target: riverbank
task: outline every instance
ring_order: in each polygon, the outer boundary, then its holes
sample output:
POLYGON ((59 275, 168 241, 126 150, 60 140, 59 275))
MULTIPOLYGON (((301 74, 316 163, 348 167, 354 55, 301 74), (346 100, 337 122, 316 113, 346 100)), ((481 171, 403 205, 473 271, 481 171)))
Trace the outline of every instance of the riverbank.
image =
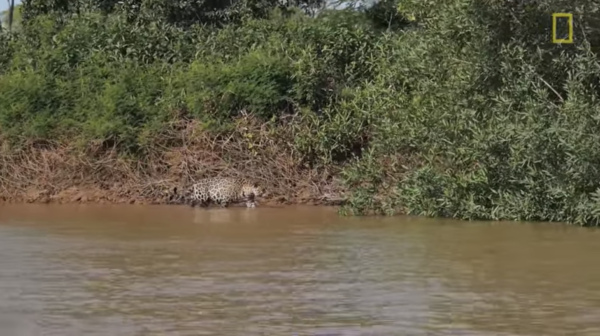
POLYGON ((551 221, 600 226, 600 59, 600 23, 590 14, 600 11, 595 1, 567 4, 554 0, 524 7, 513 2, 492 2, 483 7, 479 1, 450 0, 441 4, 412 0, 377 2, 370 7, 341 10, 299 5, 280 6, 271 1, 235 1, 218 9, 180 0, 166 2, 142 1, 140 5, 107 2, 34 0, 23 4, 23 27, 15 32, 0 32, 0 193, 7 201, 54 202, 163 202, 166 190, 188 186, 196 179, 215 176, 242 176, 266 185, 274 202, 313 203, 347 200, 340 212, 348 215, 397 214, 479 220, 551 221), (573 13, 577 25, 573 44, 551 44, 549 20, 555 12, 573 13))
POLYGON ((0 154, 0 201, 7 203, 88 203, 111 204, 169 204, 170 192, 176 187, 180 190, 201 178, 219 176, 240 176, 257 181, 266 188, 267 194, 260 199, 260 204, 280 205, 284 204, 339 205, 343 202, 343 186, 335 176, 339 171, 339 167, 313 168, 303 166, 301 158, 295 156, 286 136, 285 127, 276 127, 271 123, 262 123, 248 115, 237 118, 234 129, 225 134, 206 131, 197 121, 174 122, 159 135, 163 142, 157 142, 145 158, 128 158, 118 154, 117 150, 99 144, 82 149, 68 143, 31 143, 18 150, 6 150, 0 154))
MULTIPOLYGON (((33 187, 18 193, 8 194, 2 194, 0 197, 0 204, 19 204, 23 203, 44 204, 134 204, 138 205, 161 204, 171 204, 167 197, 161 196, 154 197, 141 195, 131 190, 123 190, 118 188, 106 190, 101 189, 98 187, 83 187, 73 186, 63 190, 58 190, 40 189, 33 187)), ((259 206, 303 205, 324 206, 338 206, 343 204, 343 200, 334 196, 327 194, 312 194, 306 191, 291 192, 289 196, 278 195, 259 198, 258 202, 259 206)))

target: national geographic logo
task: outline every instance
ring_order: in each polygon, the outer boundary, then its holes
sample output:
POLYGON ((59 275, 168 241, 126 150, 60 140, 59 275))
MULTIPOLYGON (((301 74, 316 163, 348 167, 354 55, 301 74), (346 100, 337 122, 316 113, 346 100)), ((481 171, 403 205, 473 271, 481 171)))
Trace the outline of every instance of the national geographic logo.
POLYGON ((573 15, 569 13, 552 13, 552 43, 559 44, 568 44, 573 43, 573 15))

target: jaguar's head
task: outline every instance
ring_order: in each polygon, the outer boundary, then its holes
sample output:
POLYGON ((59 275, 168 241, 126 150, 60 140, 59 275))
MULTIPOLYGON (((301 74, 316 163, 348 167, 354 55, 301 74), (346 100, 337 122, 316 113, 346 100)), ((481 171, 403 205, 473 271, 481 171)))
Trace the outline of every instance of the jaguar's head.
POLYGON ((250 183, 245 183, 242 187, 242 194, 245 196, 259 197, 264 195, 266 194, 266 190, 263 186, 256 182, 248 182, 250 183))

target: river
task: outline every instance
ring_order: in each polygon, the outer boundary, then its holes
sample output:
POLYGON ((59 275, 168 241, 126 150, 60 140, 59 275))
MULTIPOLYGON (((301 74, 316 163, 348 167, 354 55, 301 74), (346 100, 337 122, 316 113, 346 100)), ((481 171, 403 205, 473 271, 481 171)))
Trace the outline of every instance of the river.
POLYGON ((3 205, 0 209, 0 336, 42 335, 46 336, 212 335, 287 335, 291 336, 376 335, 456 335, 460 336, 559 335, 600 335, 600 231, 558 224, 494 222, 473 222, 403 217, 373 218, 350 218, 337 216, 335 209, 314 207, 201 209, 178 206, 3 205))

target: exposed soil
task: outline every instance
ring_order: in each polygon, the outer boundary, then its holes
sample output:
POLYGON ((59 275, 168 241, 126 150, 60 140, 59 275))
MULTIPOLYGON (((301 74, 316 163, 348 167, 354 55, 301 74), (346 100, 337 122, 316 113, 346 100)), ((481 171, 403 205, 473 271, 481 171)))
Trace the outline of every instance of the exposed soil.
MULTIPOLYGON (((167 197, 145 197, 133 194, 129 197, 121 195, 122 191, 110 190, 102 190, 94 187, 80 188, 75 185, 66 189, 52 192, 46 189, 42 189, 30 188, 17 195, 0 195, 0 203, 36 203, 77 204, 176 204, 169 201, 167 197)), ((325 195, 314 195, 304 192, 291 197, 283 196, 269 196, 258 198, 257 203, 261 206, 296 205, 300 204, 305 205, 317 205, 328 206, 341 205, 343 200, 325 195)), ((244 203, 238 203, 237 206, 242 206, 244 203)))

